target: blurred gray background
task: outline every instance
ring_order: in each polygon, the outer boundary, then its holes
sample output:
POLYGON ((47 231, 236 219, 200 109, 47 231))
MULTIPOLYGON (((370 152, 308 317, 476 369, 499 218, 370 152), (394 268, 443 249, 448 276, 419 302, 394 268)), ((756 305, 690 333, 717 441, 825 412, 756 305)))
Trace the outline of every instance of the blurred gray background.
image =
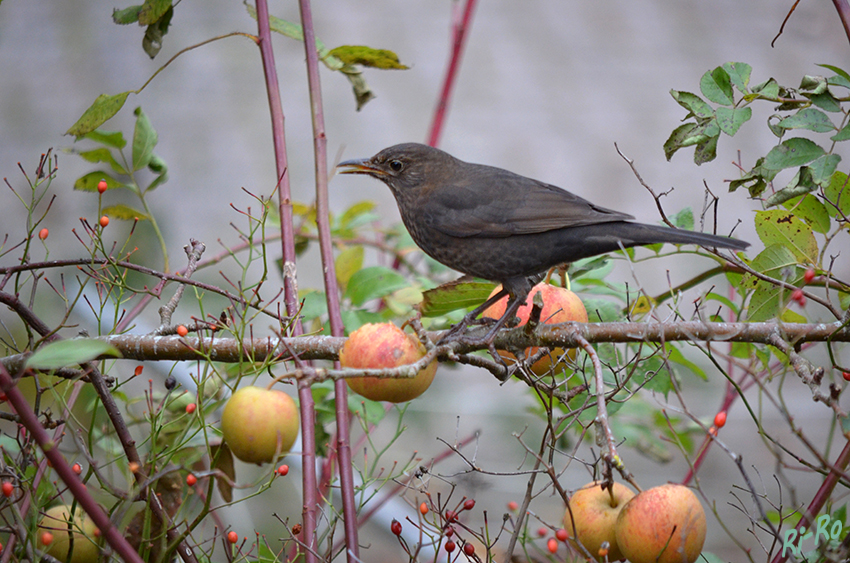
MULTIPOLYGON (((614 149, 615 141, 656 191, 675 190, 662 201, 668 214, 687 206, 701 210, 704 182, 720 197, 718 231, 726 234, 742 219, 736 236, 756 242, 750 210, 759 208, 742 193, 728 194, 723 180, 736 177, 737 150, 746 169, 776 142, 763 125, 772 108, 756 106, 752 123, 733 139, 722 137, 716 162, 696 168, 689 149, 666 162, 661 146, 686 113, 667 93, 671 88, 696 92, 702 73, 729 60, 753 65, 753 85, 774 76, 781 85, 797 86, 803 74, 820 74, 819 62, 848 68, 848 41, 830 2, 801 2, 773 49, 770 44, 792 2, 699 0, 614 2, 480 0, 440 146, 461 159, 499 166, 558 185, 601 204, 626 211, 649 223, 659 220, 655 204, 614 149)), ((72 147, 73 139, 62 135, 99 94, 137 89, 177 51, 211 37, 238 30, 256 34, 256 25, 240 2, 180 2, 160 55, 152 62, 140 47, 144 29, 111 23, 112 3, 76 0, 62 2, 5 0, 0 8, 0 173, 17 189, 26 189, 17 162, 31 175, 42 152, 72 147)), ((173 269, 182 267, 182 246, 192 237, 206 242, 211 253, 238 240, 229 222, 244 223, 228 205, 257 207, 241 189, 268 195, 276 184, 267 103, 258 51, 251 41, 237 36, 213 43, 179 57, 103 128, 132 134, 132 109, 141 105, 160 135, 156 152, 170 164, 170 181, 149 199, 169 243, 173 269)), ((367 70, 365 77, 378 97, 357 113, 347 80, 321 68, 329 154, 342 151, 344 158, 366 157, 393 143, 425 140, 449 55, 452 1, 348 1, 314 2, 316 32, 326 45, 362 44, 396 51, 408 72, 367 70)), ((512 432, 535 444, 541 426, 511 383, 501 388, 485 371, 441 369, 434 387, 406 411, 409 431, 390 458, 407 461, 415 448, 424 463, 446 449, 436 438, 452 441, 481 429, 477 465, 491 471, 513 471, 525 455, 512 432)), ((277 35, 274 40, 284 107, 293 195, 297 201, 310 202, 314 194, 312 142, 303 45, 277 35)), ((94 167, 73 155, 61 154, 55 189, 58 199, 46 221, 52 258, 83 253, 69 234, 82 217, 96 220, 96 196, 71 191, 74 180, 94 167)), ((753 547, 746 517, 727 505, 740 478, 728 456, 715 449, 700 475, 703 486, 738 539, 753 547)), ((297 479, 276 486, 269 508, 231 514, 227 521, 244 537, 259 529, 271 539, 284 534, 270 512, 295 516, 299 509, 297 479)), ((500 522, 507 501, 522 499, 525 477, 459 477, 457 495, 474 496, 493 522, 500 522)), ((762 455, 753 422, 738 402, 729 417, 730 432, 721 434, 751 471, 758 469, 772 495, 773 458, 762 455)), ((362 199, 377 200, 386 226, 399 220, 387 188, 367 178, 345 177, 331 182, 331 207, 337 212, 362 199)), ((664 290, 668 273, 674 285, 705 265, 678 258, 637 268, 635 275, 644 287, 664 290)), ((658 467, 626 449, 628 463, 644 487, 681 479, 688 467, 680 455, 670 464, 658 467)), ((688 407, 709 422, 721 400, 722 380, 691 385, 696 397, 688 407)), ((1 232, 20 236, 26 218, 13 194, 5 187, 0 193, 1 232)), ((818 424, 825 429, 829 414, 811 404, 809 392, 794 381, 799 390, 800 421, 819 441, 818 424)), ((363 539, 396 559, 402 552, 379 519, 363 539)), ((740 560, 718 521, 710 516, 707 549, 740 560)), ((546 492, 532 507, 544 521, 558 525, 563 503, 546 492)), ((319 265, 304 259, 299 265, 300 287, 319 287, 319 265)), ((298 22, 297 3, 272 1, 271 14, 298 22)), ((561 480, 571 490, 590 480, 576 462, 561 480)), ((795 473, 801 501, 809 498, 819 479, 795 473)), ((464 469, 455 457, 436 469, 447 474, 464 469)), ((611 282, 634 281, 629 268, 617 268, 611 282)), ((402 520, 406 506, 394 504, 392 516, 402 520)), ((769 423, 774 411, 762 414, 769 423)))

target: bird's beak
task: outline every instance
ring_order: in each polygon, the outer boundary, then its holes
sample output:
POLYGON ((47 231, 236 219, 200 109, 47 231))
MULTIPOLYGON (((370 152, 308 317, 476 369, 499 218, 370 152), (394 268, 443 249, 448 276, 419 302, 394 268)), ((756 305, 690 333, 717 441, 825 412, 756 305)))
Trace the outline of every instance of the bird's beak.
POLYGON ((366 174, 378 177, 385 176, 386 174, 383 170, 375 166, 370 159, 355 159, 341 162, 337 166, 341 174, 366 174))

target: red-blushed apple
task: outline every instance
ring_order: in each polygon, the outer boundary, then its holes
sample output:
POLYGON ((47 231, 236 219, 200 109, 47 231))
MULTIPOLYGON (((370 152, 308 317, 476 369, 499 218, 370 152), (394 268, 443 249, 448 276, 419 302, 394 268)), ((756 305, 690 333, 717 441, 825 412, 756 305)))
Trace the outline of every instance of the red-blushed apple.
POLYGON ((99 548, 96 542, 98 533, 97 528, 84 511, 78 507, 71 520, 71 506, 62 504, 51 508, 45 512, 38 525, 38 536, 43 537, 45 531, 52 535, 52 540, 45 548, 48 554, 63 563, 97 563, 99 554, 99 548))
MULTIPOLYGON (((346 368, 372 369, 391 368, 411 364, 422 358, 426 350, 415 336, 407 334, 392 323, 375 323, 364 325, 352 332, 340 351, 339 358, 341 365, 346 368)), ((347 383, 353 391, 370 400, 397 403, 409 401, 423 394, 432 383, 438 364, 434 361, 420 371, 412 378, 388 378, 366 377, 346 378, 347 383)))
MULTIPOLYGON (((520 320, 519 326, 525 325, 528 321, 533 304, 533 297, 540 292, 543 303, 540 319, 545 324, 554 324, 572 321, 586 323, 588 319, 587 311, 579 297, 572 291, 541 282, 532 289, 523 305, 519 307, 516 315, 520 320)), ((564 349, 556 348, 551 350, 550 354, 540 359, 531 366, 531 371, 540 376, 547 373, 564 353, 564 349)), ((482 316, 497 319, 501 318, 506 309, 508 297, 505 297, 484 311, 482 316)), ((505 359, 516 359, 514 355, 505 351, 498 352, 505 359)), ((537 348, 530 348, 524 351, 527 358, 537 352, 537 348)), ((497 286, 490 295, 491 297, 501 290, 501 286, 497 286)), ((557 370, 563 367, 563 363, 558 363, 554 366, 557 370)), ((570 352, 571 357, 575 358, 575 352, 573 348, 570 352)))
POLYGON ((234 455, 239 459, 246 462, 260 464, 274 461, 276 451, 282 456, 288 452, 297 438, 300 424, 298 407, 290 396, 282 391, 249 386, 237 390, 227 402, 222 415, 221 428, 225 441, 234 455))
POLYGON ((666 484, 643 491, 630 500, 623 508, 617 520, 616 535, 618 545, 624 556, 633 563, 693 563, 700 556, 706 535, 706 517, 702 506, 694 493, 685 486, 674 484, 666 484))
POLYGON ((616 539, 615 527, 620 511, 634 495, 630 489, 619 483, 614 483, 611 491, 602 488, 599 482, 595 481, 587 484, 575 492, 570 498, 570 502, 564 517, 564 527, 568 536, 568 543, 581 554, 586 554, 578 545, 579 543, 594 557, 604 562, 605 558, 598 555, 603 542, 609 542, 607 556, 609 561, 615 561, 623 558, 616 539), (575 523, 575 531, 572 524, 575 523))

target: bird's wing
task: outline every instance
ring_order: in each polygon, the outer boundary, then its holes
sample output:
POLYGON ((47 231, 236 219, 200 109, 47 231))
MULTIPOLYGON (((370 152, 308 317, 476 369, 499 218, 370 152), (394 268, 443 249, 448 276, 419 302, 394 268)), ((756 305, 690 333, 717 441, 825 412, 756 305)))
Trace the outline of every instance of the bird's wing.
POLYGON ((473 236, 498 238, 519 234, 533 234, 562 228, 634 219, 630 215, 610 210, 596 205, 563 189, 499 169, 482 166, 482 174, 472 174, 465 180, 442 185, 425 191, 416 206, 417 212, 427 225, 448 235, 461 238, 473 236))

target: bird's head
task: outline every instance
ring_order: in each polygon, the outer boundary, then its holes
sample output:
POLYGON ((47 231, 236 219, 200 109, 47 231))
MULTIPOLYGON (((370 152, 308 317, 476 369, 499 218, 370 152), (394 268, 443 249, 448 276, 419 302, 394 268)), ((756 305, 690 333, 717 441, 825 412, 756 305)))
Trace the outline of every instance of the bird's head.
POLYGON ((426 145, 415 143, 404 143, 384 149, 369 159, 357 159, 345 161, 338 164, 339 172, 345 174, 367 174, 382 181, 388 185, 396 197, 405 198, 411 196, 410 192, 423 185, 427 176, 433 178, 435 174, 445 170, 456 161, 452 156, 438 149, 426 145))

